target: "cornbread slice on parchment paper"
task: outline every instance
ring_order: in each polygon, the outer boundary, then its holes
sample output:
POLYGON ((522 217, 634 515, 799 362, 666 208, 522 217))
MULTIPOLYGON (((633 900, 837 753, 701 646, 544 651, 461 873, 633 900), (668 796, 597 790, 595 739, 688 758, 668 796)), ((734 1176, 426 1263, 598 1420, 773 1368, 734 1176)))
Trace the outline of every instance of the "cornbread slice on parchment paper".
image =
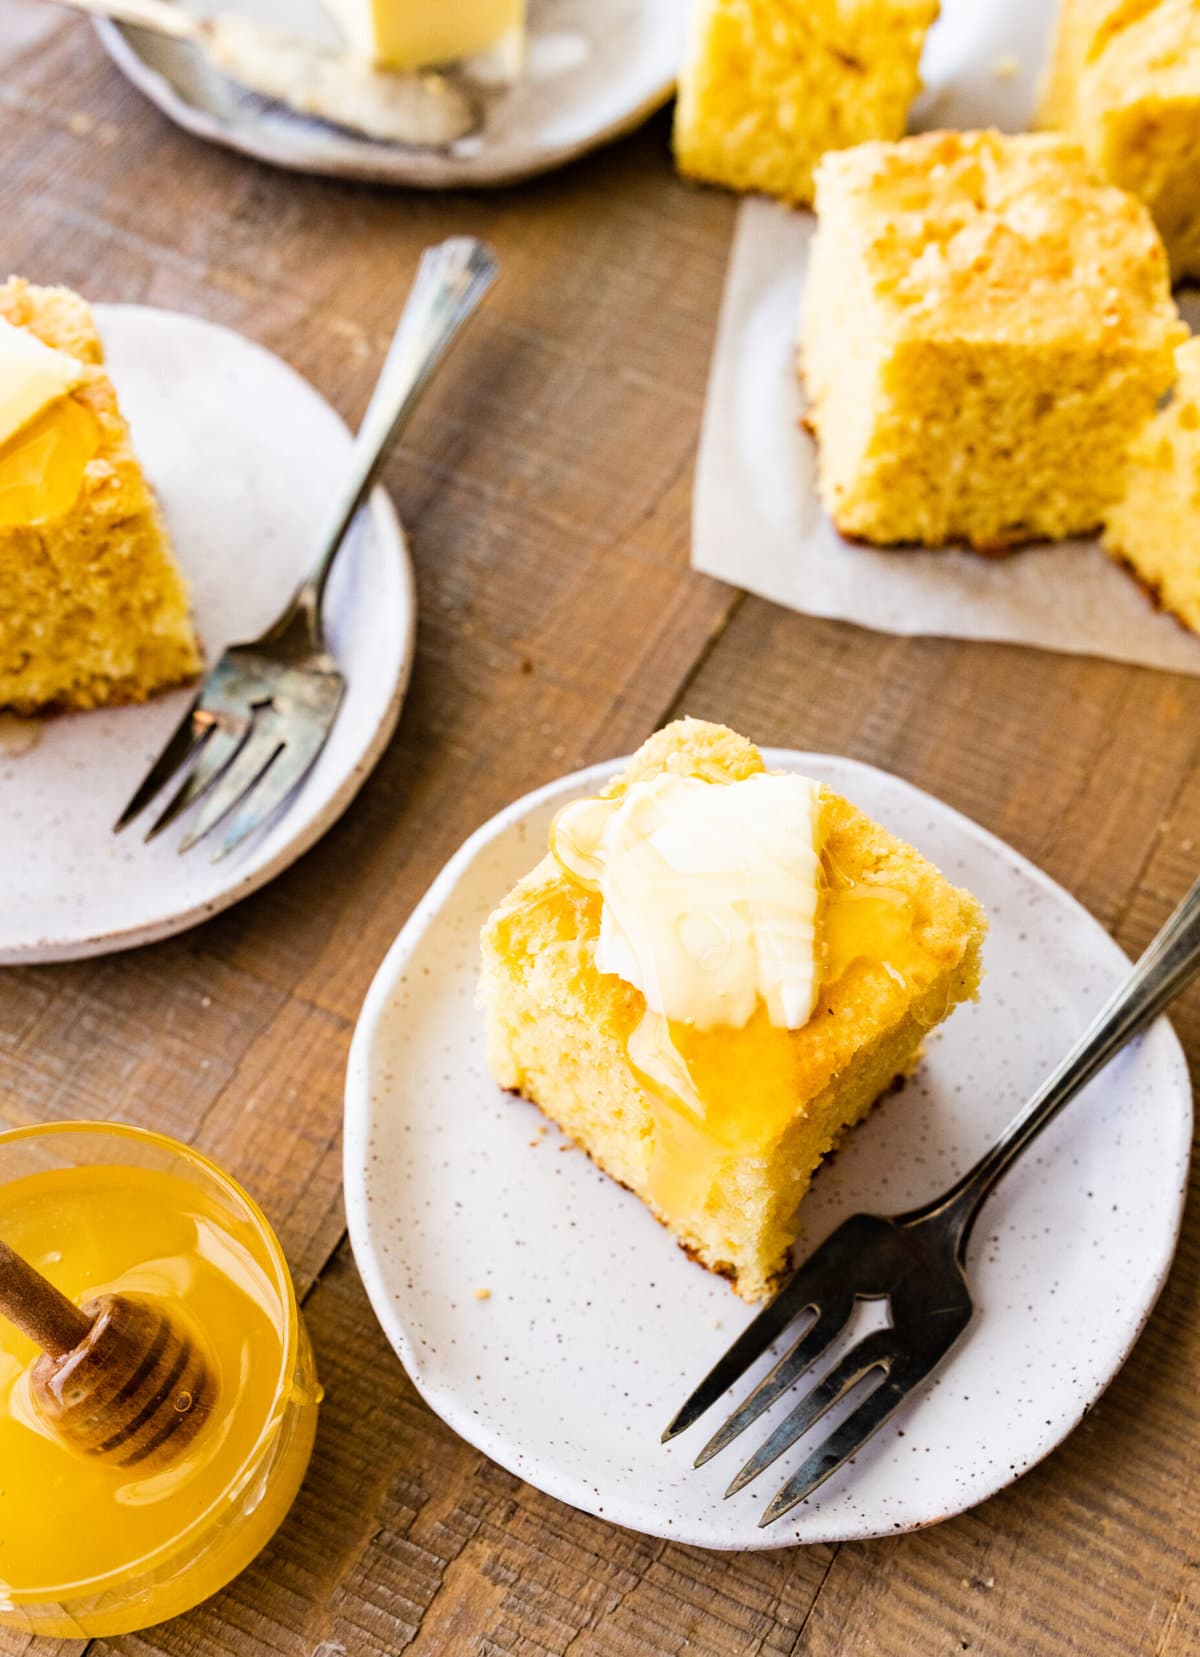
POLYGON ((1174 380, 1174 350, 1186 333, 1171 298, 1165 253, 1145 206, 1095 174, 1076 141, 1056 135, 938 132, 827 155, 817 175, 818 218, 804 307, 801 366, 819 447, 818 480, 822 501, 844 536, 879 544, 968 544, 983 551, 1095 532, 1118 493, 1127 447, 1174 380))
POLYGON ((1071 133, 1081 141, 1090 160, 1109 180, 1137 194, 1149 207, 1166 247, 1174 279, 1200 276, 1200 0, 1062 0, 1050 67, 1039 110, 1039 124, 1071 133))

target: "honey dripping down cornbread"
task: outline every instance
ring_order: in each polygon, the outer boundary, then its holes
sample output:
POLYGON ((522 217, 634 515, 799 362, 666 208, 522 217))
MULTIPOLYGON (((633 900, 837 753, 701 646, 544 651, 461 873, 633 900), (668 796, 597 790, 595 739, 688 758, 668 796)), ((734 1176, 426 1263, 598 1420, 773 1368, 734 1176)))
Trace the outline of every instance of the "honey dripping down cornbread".
POLYGON ((1112 182, 1135 193, 1148 205, 1165 244, 1174 277, 1200 276, 1200 0, 1061 0, 1050 67, 1039 108, 1039 124, 1069 132, 1081 141, 1090 161, 1112 182))
POLYGON ((883 545, 964 543, 984 551, 1095 532, 1118 493, 1127 447, 1174 379, 1174 350, 1186 333, 1171 298, 1165 252, 1144 205, 1096 176, 1076 141, 1056 135, 938 132, 825 156, 818 173, 817 217, 802 324, 801 368, 818 445, 818 484, 822 500, 843 535, 883 545))
MULTIPOLYGON (((552 852, 502 901, 483 929, 480 999, 486 1018, 490 1067, 498 1084, 533 1101, 613 1177, 642 1199, 692 1256, 724 1276, 749 1301, 766 1297, 786 1269, 795 1232, 795 1211, 819 1162, 894 1082, 914 1068, 926 1033, 977 991, 985 921, 978 902, 846 801, 819 790, 822 957, 815 1008, 799 1029, 773 1025, 761 1003, 742 1027, 695 1028, 651 1014, 639 989, 595 964, 605 905, 599 893, 572 877, 552 852)), ((600 798, 618 803, 637 785, 671 774, 720 787, 767 775, 754 745, 724 727, 683 719, 652 736, 600 798)))
POLYGON ((1128 568, 1160 605, 1193 631, 1200 632, 1200 338, 1193 338, 1178 349, 1178 380, 1170 400, 1145 427, 1131 449, 1122 496, 1109 511, 1104 537, 1104 548, 1128 568))
POLYGON ((184 582, 172 559, 161 514, 130 445, 129 433, 103 365, 103 350, 86 301, 67 289, 34 287, 14 277, 0 287, 0 320, 76 361, 79 383, 47 404, 0 443, 0 708, 29 714, 48 707, 73 709, 137 701, 194 677, 202 665, 184 582))
POLYGON ((823 153, 874 138, 898 138, 904 132, 909 109, 919 89, 918 65, 926 33, 938 14, 938 0, 696 0, 688 46, 679 79, 673 146, 682 174, 742 191, 760 191, 797 204, 811 203, 814 167, 823 153))

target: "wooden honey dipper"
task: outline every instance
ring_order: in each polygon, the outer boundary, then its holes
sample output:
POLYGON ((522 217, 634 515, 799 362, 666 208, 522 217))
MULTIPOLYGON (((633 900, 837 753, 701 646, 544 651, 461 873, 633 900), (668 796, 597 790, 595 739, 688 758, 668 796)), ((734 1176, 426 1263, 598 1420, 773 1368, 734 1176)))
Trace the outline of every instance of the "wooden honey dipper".
POLYGON ((197 1343, 165 1306, 143 1295, 102 1295, 79 1308, 5 1243, 0 1240, 0 1312, 42 1350, 30 1373, 30 1394, 38 1417, 70 1448, 116 1465, 154 1472, 177 1459, 212 1412, 217 1393, 216 1377, 197 1343))

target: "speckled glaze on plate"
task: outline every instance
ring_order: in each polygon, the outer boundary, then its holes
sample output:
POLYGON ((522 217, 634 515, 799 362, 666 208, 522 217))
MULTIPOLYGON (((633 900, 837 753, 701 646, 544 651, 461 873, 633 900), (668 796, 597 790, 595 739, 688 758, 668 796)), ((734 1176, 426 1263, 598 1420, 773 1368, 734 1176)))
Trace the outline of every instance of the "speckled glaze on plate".
MULTIPOLYGON (((109 952, 168 936, 207 918, 258 888, 298 858, 339 817, 372 769, 394 729, 411 663, 416 604, 407 548, 390 499, 378 489, 330 578, 325 611, 332 649, 348 675, 347 696, 326 748, 290 808, 223 863, 213 864, 203 844, 184 858, 176 854, 182 823, 147 847, 141 838, 151 814, 116 837, 111 824, 185 711, 192 691, 173 692, 140 706, 61 716, 37 722, 37 742, 23 752, 6 722, 0 741, 0 964, 72 959, 109 952)), ((315 389, 276 356, 227 329, 191 317, 135 306, 95 307, 112 377, 139 456, 165 511, 210 664, 228 641, 255 636, 278 613, 310 563, 350 452, 348 428, 315 389)))
MULTIPOLYGON (((104 21, 96 23, 101 40, 121 71, 173 121, 196 135, 289 169, 423 188, 476 187, 504 184, 545 172, 635 128, 671 96, 683 49, 684 28, 691 0, 530 0, 529 69, 521 85, 488 97, 484 129, 443 150, 419 150, 357 138, 245 93, 210 67, 192 47, 145 31, 104 21)), ((236 9, 266 23, 315 40, 336 43, 340 34, 321 0, 241 0, 236 9)), ((201 14, 213 8, 197 0, 180 1, 201 14)))
MULTIPOLYGON (((718 1417, 663 1447, 659 1432, 682 1399, 753 1314, 722 1282, 688 1261, 644 1207, 549 1130, 534 1107, 502 1095, 487 1076, 480 1016, 474 1007, 478 928, 492 905, 541 855, 550 818, 566 799, 592 792, 618 767, 609 764, 564 779, 512 805, 466 842, 413 914, 376 976, 356 1031, 348 1070, 345 1157, 347 1215, 358 1266, 383 1327, 426 1401, 468 1441, 549 1494, 625 1527, 702 1546, 735 1549, 872 1537, 927 1525, 966 1509, 1007 1485, 1061 1442, 1114 1376, 1141 1330, 1168 1271, 1178 1232, 1191 1142, 1191 1089, 1180 1045, 1165 1020, 1127 1050, 1047 1132, 989 1202, 975 1230, 969 1263, 980 1316, 938 1378, 908 1403, 851 1465, 780 1523, 760 1531, 757 1518, 808 1442, 728 1502, 721 1493, 742 1459, 733 1448, 696 1472, 690 1464, 718 1417)), ((1076 1036, 1129 963, 1107 934, 1068 894, 991 834, 901 780, 847 759, 771 750, 768 763, 817 776, 914 844, 985 902, 991 921, 983 998, 936 1031, 919 1074, 885 1102, 819 1175, 803 1207, 803 1251, 854 1210, 899 1211, 936 1193, 980 1153, 1076 1036)))

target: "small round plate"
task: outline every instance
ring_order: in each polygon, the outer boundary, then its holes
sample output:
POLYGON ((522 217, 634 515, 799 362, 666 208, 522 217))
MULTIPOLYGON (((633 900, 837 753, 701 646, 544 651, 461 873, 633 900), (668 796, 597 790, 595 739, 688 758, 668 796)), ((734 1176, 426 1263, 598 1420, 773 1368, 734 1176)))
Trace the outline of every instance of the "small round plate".
MULTIPOLYGON (((416 604, 408 551, 390 499, 378 489, 333 570, 324 611, 330 645, 349 682, 342 708, 321 758, 289 807, 237 852, 214 865, 204 842, 182 858, 176 851, 183 823, 146 846, 141 840, 152 811, 116 837, 111 825, 183 715, 195 687, 136 706, 54 717, 0 730, 0 964, 75 959, 160 939, 207 918, 264 884, 300 856, 341 814, 371 770, 395 728, 411 662, 416 604), (14 738, 27 732, 39 739, 24 753, 14 738)), ((109 369, 138 454, 165 510, 176 556, 191 587, 195 618, 210 666, 228 642, 255 637, 278 614, 316 555, 315 541, 349 462, 350 433, 324 398, 280 359, 230 330, 187 316, 135 306, 96 306, 109 369)))
MULTIPOLYGON (((936 1380, 914 1397, 847 1468, 781 1522, 759 1530, 760 1513, 811 1440, 727 1502, 721 1492, 767 1427, 695 1471, 691 1462, 728 1407, 664 1447, 659 1434, 680 1403, 753 1315, 721 1281, 688 1261, 646 1209, 548 1131, 534 1107, 502 1095, 488 1077, 475 990, 478 929, 489 910, 542 853, 551 816, 569 798, 594 792, 617 768, 609 764, 564 779, 514 804, 475 834, 446 868, 397 939, 369 991, 349 1057, 345 1145, 346 1207, 357 1263, 382 1326, 428 1404, 471 1443, 547 1493, 622 1526, 704 1547, 742 1549, 863 1538, 921 1527, 966 1509, 1004 1487, 1062 1441, 1118 1370, 1147 1318, 1173 1258, 1187 1173, 1192 1120, 1190 1082, 1178 1040, 1164 1020, 1118 1058, 1049 1130, 988 1203, 974 1234, 969 1267, 979 1318, 936 1380)), ((775 750, 768 762, 818 777, 925 852, 984 902, 991 918, 983 996, 936 1032, 916 1078, 885 1101, 821 1172, 802 1208, 805 1253, 852 1211, 897 1212, 940 1191, 981 1152, 1075 1039, 1128 964, 1120 949, 1069 895, 988 832, 898 779, 847 759, 775 750)))
MULTIPOLYGON (((99 36, 121 71, 172 120, 194 134, 288 169, 400 185, 433 188, 489 186, 511 182, 550 170, 633 129, 670 98, 681 58, 690 0, 531 0, 527 73, 519 86, 487 97, 484 130, 444 149, 416 149, 358 138, 248 94, 217 72, 189 45, 125 25, 98 21, 99 36)), ((238 9, 257 20, 321 42, 337 43, 339 34, 321 0, 241 0, 238 9)), ((212 9, 196 0, 178 0, 199 14, 212 9)))

